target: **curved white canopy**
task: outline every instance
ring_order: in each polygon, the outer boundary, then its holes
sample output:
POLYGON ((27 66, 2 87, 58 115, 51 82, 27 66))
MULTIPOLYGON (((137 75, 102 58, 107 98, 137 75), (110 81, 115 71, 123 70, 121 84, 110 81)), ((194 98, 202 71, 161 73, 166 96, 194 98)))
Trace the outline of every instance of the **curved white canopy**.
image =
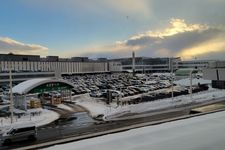
POLYGON ((36 78, 38 79, 33 79, 25 81, 17 85, 12 88, 12 92, 15 94, 21 94, 19 95, 26 94, 31 90, 38 86, 42 85, 43 84, 50 83, 59 82, 64 83, 70 85, 74 87, 75 86, 65 80, 61 79, 47 78, 36 78))

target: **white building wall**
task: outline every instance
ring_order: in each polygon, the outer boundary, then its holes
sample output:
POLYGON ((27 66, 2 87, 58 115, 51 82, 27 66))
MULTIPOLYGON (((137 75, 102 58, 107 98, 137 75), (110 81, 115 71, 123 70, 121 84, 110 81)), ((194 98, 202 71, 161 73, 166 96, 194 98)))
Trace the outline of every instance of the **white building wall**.
POLYGON ((41 62, 38 62, 38 71, 41 71, 41 62))
POLYGON ((23 70, 26 70, 27 69, 26 62, 22 62, 23 66, 23 70))
POLYGON ((38 62, 34 62, 34 71, 38 71, 38 62))
POLYGON ((209 80, 217 80, 217 69, 203 69, 203 78, 209 80))
POLYGON ((120 62, 109 62, 109 71, 116 72, 121 72, 122 70, 122 66, 120 62))
POLYGON ((218 68, 219 80, 225 81, 225 68, 220 68, 219 70, 218 68))

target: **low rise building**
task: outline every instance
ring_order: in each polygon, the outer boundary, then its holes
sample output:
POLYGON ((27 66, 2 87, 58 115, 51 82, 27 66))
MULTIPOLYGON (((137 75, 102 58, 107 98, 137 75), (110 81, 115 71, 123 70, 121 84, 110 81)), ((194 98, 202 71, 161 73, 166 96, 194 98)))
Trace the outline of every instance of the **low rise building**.
MULTIPOLYGON (((141 57, 135 57, 135 72, 144 73, 161 72, 170 72, 172 68, 173 69, 176 70, 177 69, 177 65, 176 65, 180 60, 180 58, 179 57, 173 58, 159 58, 141 57), (172 67, 173 65, 173 68, 172 67)), ((122 67, 122 71, 128 72, 132 72, 133 66, 132 62, 132 58, 131 57, 129 58, 123 58, 115 59, 111 59, 111 61, 114 61, 121 62, 122 67)))
POLYGON ((208 68, 203 69, 203 78, 205 79, 212 80, 212 87, 214 88, 225 89, 225 61, 215 61, 210 63, 208 68))

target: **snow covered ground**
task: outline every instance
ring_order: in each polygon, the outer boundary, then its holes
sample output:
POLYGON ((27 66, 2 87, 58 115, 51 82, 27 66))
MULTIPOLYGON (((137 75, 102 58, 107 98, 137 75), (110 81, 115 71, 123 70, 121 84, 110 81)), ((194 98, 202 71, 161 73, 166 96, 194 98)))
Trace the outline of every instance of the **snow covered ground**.
POLYGON ((115 102, 109 105, 107 105, 103 102, 87 95, 85 95, 81 97, 77 100, 76 101, 77 104, 82 106, 86 108, 90 113, 92 117, 96 117, 100 115, 105 115, 104 119, 106 120, 110 120, 115 119, 129 113, 143 113, 145 112, 158 110, 168 108, 172 108, 183 105, 193 103, 197 103, 204 102, 208 101, 225 97, 225 90, 222 90, 210 88, 208 91, 205 91, 193 94, 192 99, 191 99, 190 95, 185 95, 174 97, 174 99, 170 98, 163 99, 150 102, 141 103, 137 104, 121 106, 117 106, 115 102))
MULTIPOLYGON (((205 84, 210 84, 211 82, 211 80, 205 80, 201 78, 197 79, 198 78, 193 78, 192 83, 192 85, 198 85, 198 83, 205 84)), ((190 86, 190 79, 188 78, 184 78, 186 79, 183 79, 175 81, 173 82, 176 84, 184 86, 190 86)))
POLYGON ((56 145, 45 149, 46 150, 138 150, 136 149, 145 150, 201 150, 224 150, 225 144, 224 145, 225 137, 225 111, 192 118, 170 122, 158 125, 150 126, 131 130, 119 133, 111 134, 106 135, 89 139, 69 143, 60 145, 56 145))
POLYGON ((74 110, 70 107, 64 104, 60 104, 58 105, 57 106, 57 107, 65 110, 72 111, 74 110))
MULTIPOLYGON (((32 123, 36 125, 37 126, 42 126, 50 123, 58 119, 59 118, 59 114, 53 111, 45 109, 40 109, 40 108, 36 110, 28 110, 31 112, 39 112, 41 113, 33 116, 29 114, 31 113, 25 114, 27 115, 20 117, 22 118, 13 118, 14 123, 12 124, 28 124, 32 123)), ((10 119, 11 118, 8 118, 0 117, 0 129, 11 126, 10 119)))

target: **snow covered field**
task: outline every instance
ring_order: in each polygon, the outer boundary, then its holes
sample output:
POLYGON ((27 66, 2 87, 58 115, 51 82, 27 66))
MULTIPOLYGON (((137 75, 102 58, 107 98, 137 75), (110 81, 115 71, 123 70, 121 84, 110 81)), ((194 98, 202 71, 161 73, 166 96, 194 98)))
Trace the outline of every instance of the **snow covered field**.
POLYGON ((111 134, 106 135, 94 138, 73 142, 67 144, 57 145, 44 149, 47 150, 138 150, 136 149, 145 150, 224 150, 225 144, 224 145, 225 137, 225 111, 192 118, 170 122, 158 125, 150 126, 131 130, 119 133, 111 134))
POLYGON ((199 103, 208 101, 225 97, 225 90, 222 90, 210 88, 208 91, 205 91, 193 94, 192 99, 191 99, 190 95, 185 95, 174 97, 174 99, 170 98, 163 99, 150 102, 141 103, 137 104, 121 106, 117 106, 115 102, 109 105, 107 105, 103 102, 90 97, 87 95, 82 96, 79 100, 76 100, 76 103, 86 108, 90 113, 92 117, 96 117, 100 115, 105 115, 104 119, 107 120, 111 120, 129 113, 140 113, 157 110, 168 108, 172 108, 183 105, 188 104, 195 103, 199 103))
MULTIPOLYGON (((32 112, 39 112, 41 113, 33 116, 29 114, 29 113, 24 116, 21 116, 21 118, 16 118, 14 117, 13 119, 14 123, 12 124, 28 124, 32 123, 36 125, 37 126, 42 126, 50 123, 58 119, 59 118, 59 114, 53 111, 45 109, 40 109, 36 110, 29 110, 32 112)), ((0 129, 11 126, 10 119, 11 118, 6 118, 0 117, 0 129)))

